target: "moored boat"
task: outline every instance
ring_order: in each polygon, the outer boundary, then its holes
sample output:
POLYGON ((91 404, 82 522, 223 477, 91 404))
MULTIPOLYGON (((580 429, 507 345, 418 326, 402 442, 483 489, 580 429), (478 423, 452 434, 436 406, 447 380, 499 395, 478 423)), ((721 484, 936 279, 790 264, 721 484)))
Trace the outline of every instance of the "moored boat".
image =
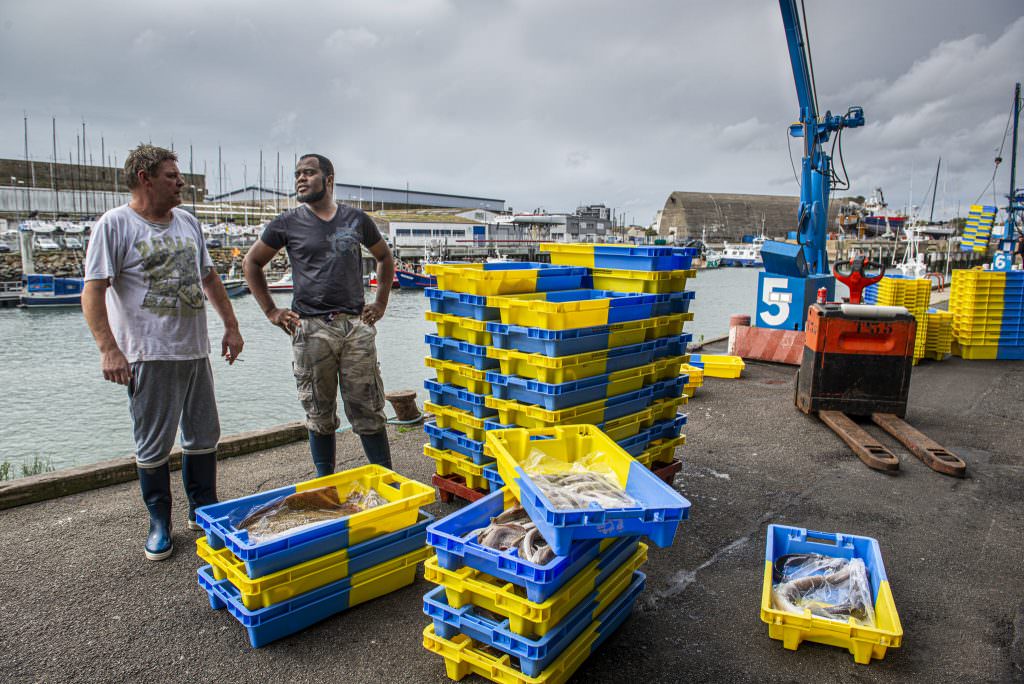
POLYGON ((63 278, 45 274, 33 274, 23 276, 23 292, 19 299, 20 307, 32 308, 81 307, 81 296, 84 285, 84 278, 63 278))

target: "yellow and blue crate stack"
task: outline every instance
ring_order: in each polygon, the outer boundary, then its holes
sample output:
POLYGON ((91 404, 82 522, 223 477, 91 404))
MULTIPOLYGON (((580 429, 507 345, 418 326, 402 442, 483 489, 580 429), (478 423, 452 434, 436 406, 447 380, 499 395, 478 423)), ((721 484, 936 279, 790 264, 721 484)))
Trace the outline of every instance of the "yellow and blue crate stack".
POLYGON ((438 585, 423 597, 423 610, 432 622, 422 631, 425 649, 444 658, 447 676, 457 681, 473 673, 500 684, 562 684, 627 620, 647 581, 641 569, 648 558, 648 545, 639 541, 643 535, 655 546, 671 546, 679 523, 688 517, 690 503, 591 424, 532 429, 514 428, 487 431, 487 452, 496 458, 501 476, 508 484, 428 527, 427 540, 437 554, 425 562, 425 579, 438 585), (573 503, 554 505, 551 491, 540 484, 543 476, 584 472, 604 476, 628 499, 611 505, 573 503))
POLYGON ((432 398, 426 407, 436 418, 424 426, 430 441, 424 451, 438 463, 438 477, 460 477, 474 490, 483 478, 491 489, 502 486, 492 459, 482 452, 486 430, 508 427, 544 427, 575 424, 596 424, 643 464, 676 465, 674 449, 686 440, 680 433, 686 418, 678 413, 688 378, 681 370, 689 337, 682 332, 693 296, 684 285, 696 273, 690 268, 695 250, 667 247, 626 247, 614 245, 543 244, 541 249, 550 253, 552 263, 456 264, 427 265, 427 272, 437 278, 437 288, 425 291, 431 307, 426 317, 437 324, 437 335, 426 336, 431 352, 425 363, 437 372, 437 378, 425 381, 432 398))
POLYGON ((196 541, 198 555, 206 564, 198 570, 199 585, 206 591, 212 609, 225 609, 247 632, 251 645, 257 648, 300 631, 349 608, 414 583, 418 564, 431 555, 426 543, 426 529, 435 519, 420 508, 435 501, 434 489, 377 465, 367 465, 313 480, 199 508, 195 518, 206 534, 196 541))
POLYGON ((931 289, 932 284, 930 279, 915 279, 902 276, 893 276, 887 275, 879 283, 869 286, 865 291, 865 302, 882 306, 903 306, 914 316, 917 323, 913 356, 913 364, 918 364, 921 359, 925 357, 927 345, 928 325, 926 316, 930 305, 931 289))
POLYGON ((953 271, 951 289, 950 310, 953 315, 953 337, 957 344, 953 352, 965 359, 980 360, 1024 360, 1024 271, 991 271, 958 269, 953 271))
POLYGON ((971 205, 960 245, 961 251, 971 251, 983 253, 987 250, 997 211, 996 207, 987 205, 971 205))

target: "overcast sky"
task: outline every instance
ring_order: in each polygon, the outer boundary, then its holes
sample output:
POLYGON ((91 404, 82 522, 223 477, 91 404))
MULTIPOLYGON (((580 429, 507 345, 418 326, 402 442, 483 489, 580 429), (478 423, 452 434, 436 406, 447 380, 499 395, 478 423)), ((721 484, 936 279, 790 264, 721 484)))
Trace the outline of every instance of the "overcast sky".
MULTIPOLYGON (((58 157, 66 161, 85 120, 90 155, 100 163, 100 137, 119 162, 140 139, 177 148, 186 171, 191 143, 197 172, 206 167, 208 188, 217 191, 217 145, 223 148, 225 190, 257 181, 259 149, 263 149, 267 187, 274 184, 276 154, 289 172, 296 152, 319 151, 335 160, 338 181, 505 199, 516 210, 570 210, 581 203, 606 203, 637 223, 648 224, 673 190, 798 195, 787 149, 786 128, 799 112, 779 7, 773 0, 663 1, 538 0, 503 2, 429 0, 281 3, 238 1, 152 3, 4 0, 0 6, 0 122, 0 156, 23 157, 23 116, 28 114, 30 156, 45 161, 51 157, 51 117, 56 117, 58 157)), ((867 126, 845 132, 843 149, 853 194, 869 195, 879 185, 893 206, 921 203, 942 156, 937 215, 965 213, 989 182, 1009 118, 1014 82, 1024 79, 1024 3, 1019 0, 806 0, 820 110, 839 112, 854 104, 864 107, 867 126)), ((1008 189, 1009 137, 994 184, 1001 204, 1008 189)), ((793 161, 799 167, 801 144, 792 140, 793 161)))

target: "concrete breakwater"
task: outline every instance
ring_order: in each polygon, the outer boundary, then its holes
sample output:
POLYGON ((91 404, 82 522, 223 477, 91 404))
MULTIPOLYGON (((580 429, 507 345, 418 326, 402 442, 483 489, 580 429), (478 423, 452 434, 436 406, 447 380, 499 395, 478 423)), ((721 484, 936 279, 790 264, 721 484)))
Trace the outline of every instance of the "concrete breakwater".
MULTIPOLYGON (((54 275, 60 277, 79 277, 83 275, 84 251, 62 250, 58 252, 37 252, 32 255, 37 273, 54 275)), ((210 249, 210 253, 219 273, 227 273, 234 261, 239 277, 241 277, 241 260, 249 247, 239 247, 239 256, 233 256, 234 247, 210 249)), ((0 254, 0 282, 21 280, 22 266, 20 254, 15 253, 0 254)), ((270 264, 270 271, 285 271, 288 267, 288 260, 282 251, 270 264)))

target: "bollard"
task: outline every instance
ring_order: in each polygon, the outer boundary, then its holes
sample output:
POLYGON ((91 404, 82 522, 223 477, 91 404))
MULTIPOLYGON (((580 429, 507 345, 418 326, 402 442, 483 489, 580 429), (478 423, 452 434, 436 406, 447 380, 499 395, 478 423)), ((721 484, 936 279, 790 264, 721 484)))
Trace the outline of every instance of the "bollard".
POLYGON ((402 422, 418 422, 423 416, 416 403, 416 392, 412 390, 401 390, 385 394, 385 397, 391 404, 395 412, 397 421, 402 422))
POLYGON ((736 355, 736 328, 741 326, 746 327, 750 327, 751 319, 749 315, 738 314, 730 316, 729 327, 729 336, 727 353, 730 355, 736 355))

